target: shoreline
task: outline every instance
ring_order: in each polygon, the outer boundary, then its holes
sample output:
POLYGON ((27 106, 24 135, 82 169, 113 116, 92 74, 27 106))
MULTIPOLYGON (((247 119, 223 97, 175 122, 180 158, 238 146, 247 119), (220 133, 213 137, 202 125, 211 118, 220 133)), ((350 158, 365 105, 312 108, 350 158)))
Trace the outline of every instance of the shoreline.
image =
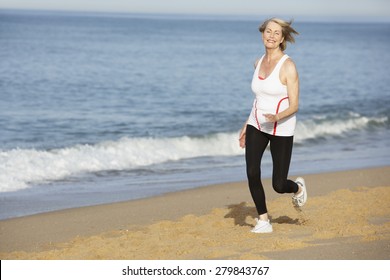
MULTIPOLYGON (((139 184, 133 183, 128 187, 123 187, 118 189, 116 185, 113 185, 115 191, 110 191, 110 180, 100 183, 95 182, 91 184, 95 191, 91 192, 72 192, 50 191, 42 196, 41 192, 44 192, 45 186, 39 186, 43 189, 27 189, 20 192, 12 193, 5 193, 0 204, 0 222, 11 219, 20 218, 65 210, 133 201, 143 200, 166 195, 173 193, 189 190, 233 183, 246 183, 242 168, 240 170, 240 176, 237 176, 238 172, 234 169, 222 174, 218 173, 219 177, 209 177, 210 172, 195 174, 193 178, 186 181, 179 187, 176 182, 168 179, 169 183, 162 178, 162 182, 154 182, 153 185, 146 185, 147 188, 154 187, 153 191, 148 194, 143 194, 137 193, 134 189, 139 188, 139 184), (208 179, 198 180, 201 175, 208 179), (233 176, 229 177, 230 174, 234 174, 233 176)), ((338 168, 315 168, 311 171, 304 167, 299 173, 295 168, 290 168, 289 179, 293 179, 304 174, 303 176, 319 174, 335 173, 356 170, 370 169, 386 167, 387 165, 383 163, 374 165, 361 165, 338 168)), ((263 174, 263 180, 270 180, 272 168, 267 165, 263 174)), ((80 185, 60 185, 60 188, 81 189, 86 188, 86 186, 80 185)), ((126 184, 127 178, 125 183, 122 179, 122 184, 126 184)))
MULTIPOLYGON (((75 239, 104 235, 111 232, 137 232, 165 221, 172 223, 189 216, 197 218, 209 215, 214 211, 239 210, 247 209, 241 205, 250 205, 252 201, 246 182, 233 182, 235 183, 220 184, 196 188, 143 199, 69 209, 4 220, 0 221, 0 251, 4 260, 8 253, 16 251, 35 252, 40 252, 56 248, 61 243, 71 242, 75 239)), ((317 199, 329 196, 332 192, 354 188, 365 188, 388 187, 390 180, 390 165, 385 167, 361 169, 315 174, 304 175, 309 191, 309 198, 317 199)), ((267 202, 273 203, 279 199, 288 200, 290 196, 275 194, 270 185, 270 179, 263 180, 266 190, 267 202)), ((372 245, 387 250, 384 254, 390 258, 388 232, 384 232, 385 239, 381 238, 372 245)), ((381 223, 390 224, 390 216, 382 218, 381 223)), ((388 209, 388 205, 381 205, 388 209)), ((244 226, 249 226, 246 221, 244 226)), ((276 253, 275 258, 279 258, 276 253)))

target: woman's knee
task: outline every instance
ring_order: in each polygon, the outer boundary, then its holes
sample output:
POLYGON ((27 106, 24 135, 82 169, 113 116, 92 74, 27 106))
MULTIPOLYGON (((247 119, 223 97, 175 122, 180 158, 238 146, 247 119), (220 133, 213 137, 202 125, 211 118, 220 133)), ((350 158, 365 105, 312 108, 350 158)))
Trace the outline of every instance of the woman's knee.
POLYGON ((272 185, 273 185, 274 190, 278 193, 282 194, 286 193, 286 189, 285 187, 287 183, 287 180, 282 179, 278 178, 280 179, 273 179, 272 185))

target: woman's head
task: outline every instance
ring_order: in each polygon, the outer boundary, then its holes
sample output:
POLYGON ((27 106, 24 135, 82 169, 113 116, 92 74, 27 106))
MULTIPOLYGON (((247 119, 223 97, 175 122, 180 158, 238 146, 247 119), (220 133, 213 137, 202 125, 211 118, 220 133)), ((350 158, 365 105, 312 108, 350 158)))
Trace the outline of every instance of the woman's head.
POLYGON ((294 43, 295 41, 294 35, 298 35, 299 34, 295 29, 291 27, 292 21, 292 20, 288 22, 278 18, 272 18, 267 20, 259 27, 259 31, 263 34, 267 30, 267 26, 271 23, 275 23, 279 25, 281 27, 282 35, 283 40, 282 41, 279 46, 279 48, 283 51, 285 50, 287 46, 287 42, 294 43))

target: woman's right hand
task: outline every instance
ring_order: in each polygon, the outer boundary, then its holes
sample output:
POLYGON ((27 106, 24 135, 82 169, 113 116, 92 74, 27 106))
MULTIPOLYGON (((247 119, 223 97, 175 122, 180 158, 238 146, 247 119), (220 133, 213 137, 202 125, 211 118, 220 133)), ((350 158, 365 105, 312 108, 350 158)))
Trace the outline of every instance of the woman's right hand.
POLYGON ((239 136, 239 145, 241 148, 245 148, 246 131, 246 122, 245 124, 241 130, 239 136))

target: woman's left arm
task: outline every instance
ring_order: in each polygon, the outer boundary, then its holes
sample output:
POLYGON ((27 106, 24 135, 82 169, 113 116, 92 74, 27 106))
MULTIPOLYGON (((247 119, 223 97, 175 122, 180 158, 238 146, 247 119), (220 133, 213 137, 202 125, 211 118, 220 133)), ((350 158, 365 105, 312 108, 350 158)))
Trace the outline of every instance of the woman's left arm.
POLYGON ((271 122, 276 122, 293 114, 298 111, 299 103, 299 78, 297 70, 295 64, 291 59, 287 59, 283 65, 281 71, 281 82, 287 86, 287 92, 289 100, 289 107, 285 110, 275 115, 271 114, 267 114, 263 115, 271 122))

